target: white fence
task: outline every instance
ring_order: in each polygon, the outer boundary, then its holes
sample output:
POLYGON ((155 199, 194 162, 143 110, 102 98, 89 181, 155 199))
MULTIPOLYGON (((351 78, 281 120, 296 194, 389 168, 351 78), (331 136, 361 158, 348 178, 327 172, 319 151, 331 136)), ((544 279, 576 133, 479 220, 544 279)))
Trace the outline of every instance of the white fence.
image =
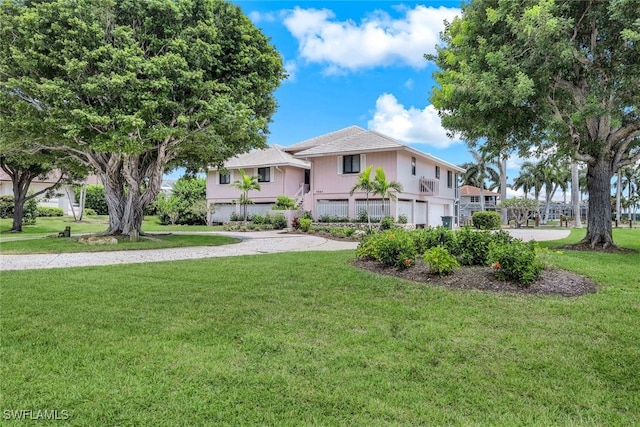
MULTIPOLYGON (((384 200, 384 206, 382 200, 368 200, 368 208, 369 216, 373 219, 380 219, 385 216, 390 216, 390 205, 389 200, 384 200)), ((367 211, 367 199, 363 200, 355 200, 355 211, 356 217, 359 217, 361 211, 367 211)))
POLYGON ((319 200, 317 203, 317 217, 328 216, 332 217, 345 218, 349 218, 349 204, 348 200, 319 200))

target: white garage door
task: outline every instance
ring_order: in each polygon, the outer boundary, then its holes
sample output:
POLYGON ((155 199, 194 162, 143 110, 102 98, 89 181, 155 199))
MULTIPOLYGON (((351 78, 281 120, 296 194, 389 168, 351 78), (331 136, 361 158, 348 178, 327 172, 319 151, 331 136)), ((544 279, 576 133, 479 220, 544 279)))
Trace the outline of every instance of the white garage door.
POLYGON ((215 212, 213 212, 211 219, 211 223, 221 223, 229 221, 232 213, 236 211, 236 204, 215 204, 215 212))
POLYGON ((398 216, 403 215, 405 215, 408 223, 413 223, 412 201, 400 200, 398 202, 398 216))
POLYGON ((445 206, 447 205, 439 204, 429 203, 429 220, 428 225, 432 227, 441 226, 442 224, 442 219, 441 217, 445 215, 445 206))
POLYGON ((416 201, 415 218, 415 223, 418 224, 427 224, 427 203, 425 202, 420 201, 416 201))

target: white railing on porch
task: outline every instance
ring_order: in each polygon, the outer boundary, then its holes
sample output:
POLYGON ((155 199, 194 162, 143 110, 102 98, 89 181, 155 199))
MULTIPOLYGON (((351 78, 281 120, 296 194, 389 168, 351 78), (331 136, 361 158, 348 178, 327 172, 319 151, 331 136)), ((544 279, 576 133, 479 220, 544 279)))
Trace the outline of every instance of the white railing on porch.
POLYGON ((419 178, 419 192, 424 194, 428 196, 434 196, 439 194, 439 180, 424 178, 419 178))
POLYGON ((319 200, 317 203, 317 217, 328 216, 332 217, 345 218, 349 218, 349 204, 348 200, 319 200))
MULTIPOLYGON (((380 219, 386 216, 390 216, 390 205, 389 200, 385 200, 383 205, 383 201, 374 199, 375 200, 369 200, 369 216, 373 219, 380 219)), ((359 217, 361 211, 366 211, 367 206, 367 202, 365 198, 365 200, 355 200, 355 213, 356 217, 359 217)))

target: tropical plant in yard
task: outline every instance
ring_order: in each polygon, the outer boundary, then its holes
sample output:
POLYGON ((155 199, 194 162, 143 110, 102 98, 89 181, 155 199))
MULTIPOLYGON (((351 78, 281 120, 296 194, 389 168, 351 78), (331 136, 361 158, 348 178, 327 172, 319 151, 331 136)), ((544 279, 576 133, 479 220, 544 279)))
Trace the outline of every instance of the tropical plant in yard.
MULTIPOLYGON (((472 149, 470 151, 474 159, 474 162, 465 163, 462 167, 466 169, 465 173, 463 173, 461 177, 464 185, 471 185, 480 188, 480 210, 484 212, 484 190, 488 188, 486 182, 487 178, 493 183, 500 183, 500 173, 495 170, 492 166, 492 159, 489 154, 479 152, 472 149)), ((491 187, 495 188, 500 185, 491 187)))
MULTIPOLYGON (((382 197, 383 211, 383 216, 387 215, 390 216, 390 212, 384 212, 385 202, 386 199, 392 200, 396 201, 397 197, 395 193, 401 193, 403 190, 402 184, 396 181, 387 181, 385 171, 380 167, 378 167, 375 172, 373 187, 374 188, 373 193, 382 197)), ((390 203, 389 205, 389 211, 390 209, 390 203)))
POLYGON ((356 181, 350 191, 350 197, 357 191, 365 192, 366 198, 366 203, 367 223, 371 229, 371 221, 369 207, 369 194, 373 193, 376 187, 374 182, 371 178, 372 167, 367 165, 362 172, 357 175, 356 181))
POLYGON ((233 185, 242 192, 239 201, 239 202, 243 207, 243 219, 246 223, 247 219, 247 205, 253 203, 248 197, 248 193, 253 190, 260 191, 261 187, 258 181, 258 176, 251 176, 247 175, 243 169, 238 169, 241 175, 240 180, 234 181, 233 185))

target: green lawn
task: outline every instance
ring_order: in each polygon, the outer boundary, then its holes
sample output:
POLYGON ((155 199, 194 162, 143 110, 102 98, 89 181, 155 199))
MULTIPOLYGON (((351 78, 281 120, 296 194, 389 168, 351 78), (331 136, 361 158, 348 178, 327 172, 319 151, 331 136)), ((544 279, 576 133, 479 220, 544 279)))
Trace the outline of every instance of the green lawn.
POLYGON ((0 254, 87 252, 169 248, 195 246, 213 246, 238 242, 239 240, 226 237, 206 235, 163 235, 160 233, 218 231, 221 227, 199 226, 162 226, 156 217, 146 217, 143 226, 143 230, 152 234, 157 233, 149 238, 142 238, 137 242, 131 242, 122 238, 117 245, 86 246, 77 242, 79 235, 106 231, 108 224, 108 216, 90 216, 84 222, 76 223, 71 217, 56 217, 38 218, 35 225, 25 226, 23 233, 11 233, 11 220, 7 219, 0 220, 0 254), (72 238, 58 238, 57 234, 67 226, 71 227, 72 238))
MULTIPOLYGON (((30 238, 53 234, 63 231, 66 226, 70 226, 72 234, 79 233, 95 233, 105 231, 108 227, 108 216, 85 216, 82 222, 79 223, 74 221, 73 217, 64 216, 66 217, 49 217, 37 218, 35 225, 24 225, 22 233, 11 233, 12 219, 0 219, 0 241, 11 238, 30 238)), ((213 231, 222 229, 221 227, 203 226, 167 226, 161 225, 158 218, 154 216, 147 216, 143 223, 142 230, 148 232, 192 231, 213 231)))
MULTIPOLYGON (((640 424, 640 254, 594 254, 565 251, 554 262, 594 278, 602 285, 598 293, 575 298, 530 296, 441 289, 359 270, 351 266, 352 252, 296 253, 115 266, 1 273, 0 407, 4 410, 68 410, 70 425, 292 425, 589 425, 624 426, 640 424)), ((640 233, 616 231, 618 244, 640 250, 640 233)), ((581 237, 577 231, 569 240, 581 237)))

